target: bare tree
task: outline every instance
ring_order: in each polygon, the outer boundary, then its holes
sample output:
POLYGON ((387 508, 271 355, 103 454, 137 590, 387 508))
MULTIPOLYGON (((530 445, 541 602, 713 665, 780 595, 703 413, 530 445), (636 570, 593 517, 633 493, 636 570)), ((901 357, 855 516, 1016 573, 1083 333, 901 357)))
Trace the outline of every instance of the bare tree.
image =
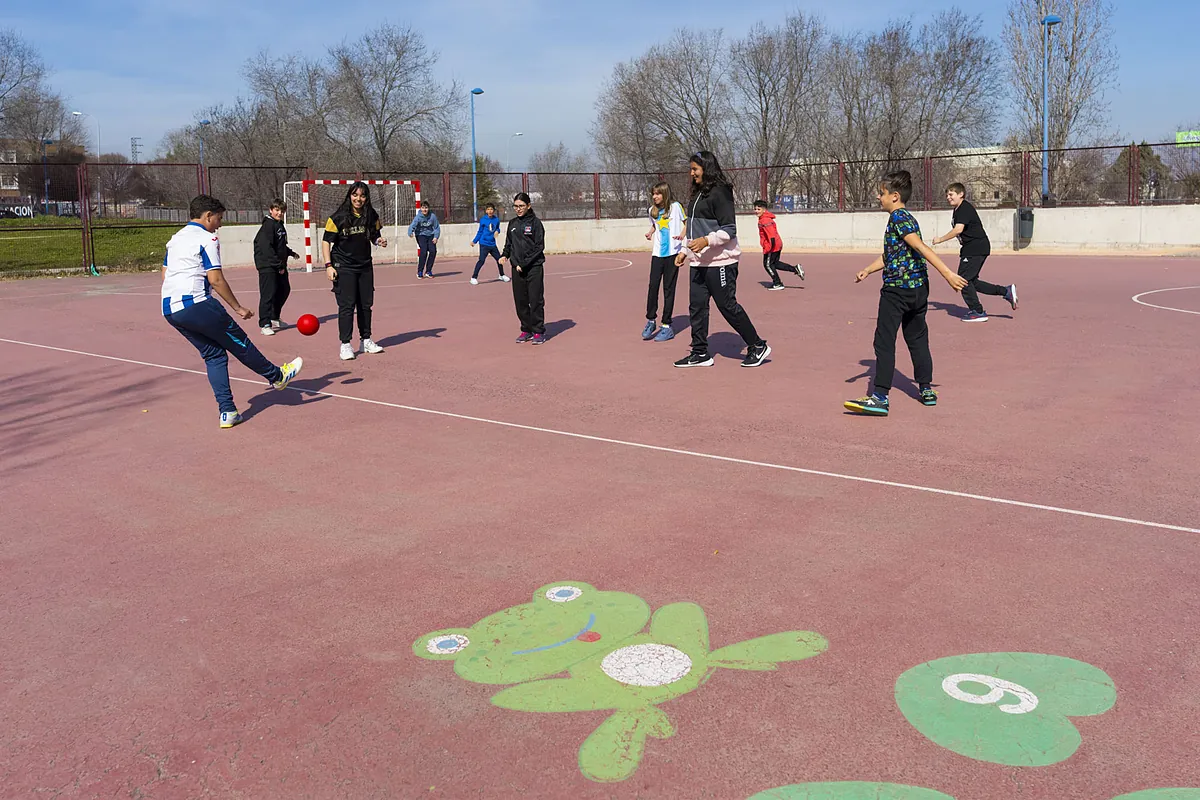
MULTIPOLYGON (((1052 150, 1088 144, 1108 126, 1109 114, 1106 94, 1115 84, 1118 64, 1115 33, 1111 24, 1113 8, 1109 0, 1012 0, 1008 8, 1008 18, 1002 36, 1008 57, 1008 70, 1017 120, 1016 134, 1021 141, 1041 143, 1042 139, 1043 49, 1043 27, 1040 21, 1048 14, 1057 14, 1064 22, 1054 27, 1050 36, 1049 79, 1049 142, 1052 150)), ((1052 154, 1050 165, 1052 176, 1063 163, 1061 154, 1052 154)))
POLYGON ((576 218, 590 214, 591 206, 583 204, 590 199, 594 188, 592 175, 588 174, 588 160, 586 154, 574 153, 561 142, 534 153, 530 160, 529 165, 531 184, 531 193, 536 194, 542 215, 546 218, 576 218))
POLYGON ((41 152, 44 141, 50 140, 61 149, 70 149, 81 146, 84 139, 82 128, 78 118, 71 115, 63 98, 55 93, 41 81, 25 87, 6 101, 3 124, 3 136, 19 141, 24 149, 23 157, 30 157, 41 152))
POLYGON ((40 85, 45 75, 45 67, 38 52, 30 45, 13 29, 0 29, 0 117, 6 117, 8 101, 27 89, 40 85))
POLYGON ((357 42, 338 46, 330 50, 331 69, 328 78, 330 102, 341 118, 339 126, 349 138, 360 139, 376 164, 385 171, 395 167, 395 145, 404 138, 428 143, 438 138, 439 133, 456 123, 455 106, 461 107, 460 88, 456 82, 445 88, 434 80, 432 69, 439 57, 430 51, 419 33, 386 24, 367 33, 357 42))
POLYGON ((815 138, 818 117, 824 104, 821 67, 827 42, 826 30, 818 20, 796 12, 777 27, 769 28, 760 23, 731 48, 729 70, 732 96, 739 112, 735 116, 734 128, 741 143, 741 159, 743 163, 775 167, 768 172, 768 195, 773 196, 791 172, 786 166, 804 155, 799 148, 815 138))

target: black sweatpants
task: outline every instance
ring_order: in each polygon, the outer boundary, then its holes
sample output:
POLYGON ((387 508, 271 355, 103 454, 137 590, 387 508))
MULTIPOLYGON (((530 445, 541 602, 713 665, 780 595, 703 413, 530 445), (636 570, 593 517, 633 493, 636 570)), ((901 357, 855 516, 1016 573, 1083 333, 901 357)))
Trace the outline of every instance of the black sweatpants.
POLYGON ((799 275, 799 269, 795 266, 784 263, 780 261, 781 251, 777 251, 763 254, 763 264, 774 286, 783 285, 778 275, 779 269, 799 275))
POLYGON ((480 244, 479 247, 480 254, 471 277, 477 279, 483 266, 484 266, 489 255, 496 260, 500 277, 504 275, 504 267, 498 262, 501 257, 500 252, 495 245, 486 245, 480 244))
POLYGON ((512 278, 512 286, 517 315, 520 321, 522 333, 545 334, 544 293, 544 263, 533 266, 523 266, 520 271, 514 267, 512 278))
POLYGON ((339 267, 333 285, 333 290, 338 302, 338 320, 340 341, 344 344, 350 343, 353 331, 355 314, 357 311, 360 339, 370 339, 372 330, 371 325, 374 288, 373 269, 354 271, 339 267))
POLYGON ((652 255, 646 313, 646 320, 653 321, 657 318, 659 289, 661 283, 663 298, 663 305, 662 326, 671 326, 674 308, 676 287, 679 269, 676 265, 674 256, 661 257, 652 255))
POLYGON ((979 299, 978 294, 998 296, 1006 296, 1007 288, 992 284, 978 278, 988 255, 962 255, 960 259, 958 274, 966 280, 967 284, 962 290, 963 299, 969 309, 984 314, 984 309, 979 299))
POLYGON ((708 355, 709 307, 710 298, 715 302, 718 310, 731 327, 739 334, 748 346, 755 346, 762 341, 749 317, 736 298, 736 283, 739 265, 735 264, 716 267, 691 267, 689 308, 692 334, 692 354, 708 355))
POLYGON ((280 269, 269 268, 258 270, 260 296, 258 314, 260 327, 269 327, 272 320, 280 320, 283 306, 289 297, 291 291, 289 277, 286 268, 280 269))
POLYGON ((914 370, 914 380, 919 384, 931 384, 933 377, 933 364, 929 346, 926 316, 928 306, 929 288, 928 283, 914 289, 885 286, 881 290, 874 344, 876 358, 875 391, 881 395, 886 395, 891 388, 895 369, 896 334, 901 329, 910 353, 914 370))

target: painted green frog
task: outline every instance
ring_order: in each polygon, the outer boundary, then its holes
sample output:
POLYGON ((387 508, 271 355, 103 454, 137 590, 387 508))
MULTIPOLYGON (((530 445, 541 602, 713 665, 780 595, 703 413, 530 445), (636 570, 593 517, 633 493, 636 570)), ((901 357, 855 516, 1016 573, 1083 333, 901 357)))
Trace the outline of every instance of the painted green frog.
POLYGON ((535 592, 532 601, 492 614, 469 628, 448 629, 421 636, 413 645, 414 654, 424 659, 454 661, 456 674, 470 682, 510 686, 492 697, 492 703, 502 708, 534 712, 609 711, 613 712, 581 745, 578 757, 580 771, 592 781, 622 781, 637 771, 647 738, 669 738, 676 730, 658 705, 695 690, 718 668, 773 671, 780 662, 799 661, 822 653, 829 644, 820 634, 803 631, 788 631, 739 642, 710 652, 707 621, 704 611, 693 603, 672 603, 651 614, 647 602, 629 593, 598 590, 588 584, 566 581, 546 585, 535 592))

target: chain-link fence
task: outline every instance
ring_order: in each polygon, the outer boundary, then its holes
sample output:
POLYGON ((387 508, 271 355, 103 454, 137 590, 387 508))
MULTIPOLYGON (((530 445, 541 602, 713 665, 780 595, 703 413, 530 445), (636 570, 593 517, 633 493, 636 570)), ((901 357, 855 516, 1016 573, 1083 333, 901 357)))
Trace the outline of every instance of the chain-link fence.
POLYGON ((0 165, 0 277, 51 271, 76 271, 85 268, 86 233, 81 214, 86 213, 79 199, 87 193, 82 184, 78 165, 46 162, 5 162, 0 165))

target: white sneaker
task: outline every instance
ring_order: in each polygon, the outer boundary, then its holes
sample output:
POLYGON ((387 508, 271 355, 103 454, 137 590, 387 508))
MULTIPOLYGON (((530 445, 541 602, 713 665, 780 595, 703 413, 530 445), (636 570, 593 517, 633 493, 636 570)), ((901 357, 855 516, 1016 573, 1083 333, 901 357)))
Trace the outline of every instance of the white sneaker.
POLYGON ((278 330, 282 329, 283 323, 277 319, 271 320, 270 326, 274 329, 278 330))
POLYGON ((477 278, 472 277, 470 280, 470 284, 473 285, 478 285, 479 282, 477 278))
POLYGON ((275 331, 272 327, 268 326, 263 326, 260 330, 261 335, 267 336, 271 336, 275 335, 275 331))
POLYGON ((510 277, 507 275, 500 275, 500 280, 504 282, 510 282, 510 277))
POLYGON ((385 349, 375 343, 370 339, 363 339, 361 342, 361 351, 370 354, 379 354, 384 352, 385 349))
POLYGON ((355 359, 356 355, 352 347, 348 342, 340 345, 340 351, 339 355, 341 360, 346 361, 355 359))
POLYGON ((798 277, 803 281, 805 278, 805 273, 803 267, 797 263, 796 268, 798 277))
POLYGON ((231 428, 241 423, 243 420, 239 412, 235 411, 231 412, 220 412, 220 428, 225 429, 231 428))

